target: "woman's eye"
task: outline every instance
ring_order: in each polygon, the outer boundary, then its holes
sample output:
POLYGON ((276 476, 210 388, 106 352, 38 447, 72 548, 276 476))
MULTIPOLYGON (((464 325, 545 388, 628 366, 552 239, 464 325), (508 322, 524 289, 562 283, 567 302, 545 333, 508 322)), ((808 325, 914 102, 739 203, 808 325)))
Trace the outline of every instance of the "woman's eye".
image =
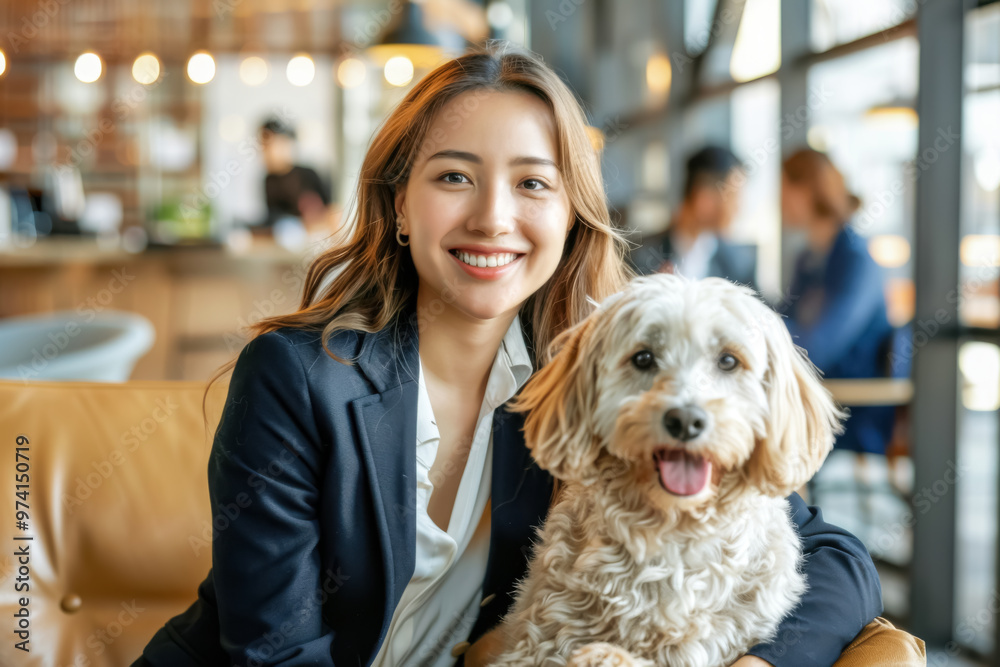
POLYGON ((633 365, 640 370, 647 370, 653 366, 654 361, 654 357, 651 351, 647 350, 641 350, 633 355, 631 359, 633 365))
POLYGON ((455 184, 460 184, 467 181, 466 177, 462 174, 456 172, 452 172, 442 176, 442 180, 448 183, 455 184))
POLYGON ((722 371, 731 371, 739 366, 739 362, 734 355, 727 353, 719 357, 718 366, 722 371))
POLYGON ((527 188, 529 190, 541 190, 547 187, 542 181, 535 179, 528 179, 523 183, 527 188), (534 184, 534 186, 530 186, 529 184, 534 184))

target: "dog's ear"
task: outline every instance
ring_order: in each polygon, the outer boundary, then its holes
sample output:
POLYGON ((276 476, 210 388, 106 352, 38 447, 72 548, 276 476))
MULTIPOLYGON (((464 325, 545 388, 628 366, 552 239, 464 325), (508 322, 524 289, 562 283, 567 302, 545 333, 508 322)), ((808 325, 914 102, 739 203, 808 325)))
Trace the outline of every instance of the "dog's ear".
POLYGON ((592 315, 573 328, 560 334, 552 344, 560 349, 551 361, 534 374, 511 404, 510 409, 516 412, 527 412, 524 429, 526 443, 538 465, 562 481, 574 481, 588 484, 597 478, 595 467, 599 449, 593 426, 592 413, 595 405, 596 389, 596 369, 588 351, 591 346, 589 340, 597 319, 592 315))
POLYGON ((765 494, 776 497, 785 497, 803 485, 817 472, 831 449, 835 436, 843 431, 841 421, 846 415, 835 404, 828 390, 821 384, 816 368, 793 342, 785 326, 774 312, 768 312, 763 320, 768 324, 763 327, 767 346, 768 366, 766 377, 769 414, 766 434, 758 440, 747 465, 748 478, 765 494))

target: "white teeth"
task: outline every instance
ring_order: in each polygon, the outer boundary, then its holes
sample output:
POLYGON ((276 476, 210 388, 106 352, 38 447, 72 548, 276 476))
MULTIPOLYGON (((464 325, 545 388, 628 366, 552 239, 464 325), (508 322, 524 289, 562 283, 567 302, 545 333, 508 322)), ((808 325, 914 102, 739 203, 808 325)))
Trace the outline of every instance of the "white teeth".
POLYGON ((462 251, 457 251, 456 254, 459 259, 468 265, 480 267, 498 267, 503 266, 513 261, 518 256, 513 253, 503 253, 488 255, 475 255, 462 251))

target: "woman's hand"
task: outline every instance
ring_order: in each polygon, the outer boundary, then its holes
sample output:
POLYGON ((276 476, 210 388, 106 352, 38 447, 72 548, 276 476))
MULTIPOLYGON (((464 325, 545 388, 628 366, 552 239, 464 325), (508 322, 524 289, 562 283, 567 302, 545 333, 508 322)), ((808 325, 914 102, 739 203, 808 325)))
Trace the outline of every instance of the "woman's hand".
POLYGON ((490 664, 501 655, 504 645, 504 636, 501 630, 502 626, 498 626, 485 634, 478 640, 466 651, 464 663, 467 667, 485 667, 490 664))
POLYGON ((770 663, 758 657, 750 655, 745 655, 737 660, 731 667, 774 667, 770 663))

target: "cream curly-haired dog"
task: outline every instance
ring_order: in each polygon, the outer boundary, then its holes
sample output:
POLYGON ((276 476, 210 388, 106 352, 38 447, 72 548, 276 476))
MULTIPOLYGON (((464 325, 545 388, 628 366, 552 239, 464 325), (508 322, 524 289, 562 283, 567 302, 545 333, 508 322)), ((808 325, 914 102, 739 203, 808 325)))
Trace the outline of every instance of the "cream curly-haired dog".
POLYGON ((715 278, 697 281, 663 274, 635 279, 626 290, 607 299, 590 317, 555 341, 561 351, 525 385, 514 409, 526 411, 525 439, 539 465, 565 485, 541 529, 526 578, 519 582, 517 600, 499 630, 505 646, 496 665, 629 665, 683 667, 729 665, 754 644, 771 639, 806 587, 799 543, 784 498, 807 481, 826 457, 843 416, 776 314, 749 289, 715 278))

